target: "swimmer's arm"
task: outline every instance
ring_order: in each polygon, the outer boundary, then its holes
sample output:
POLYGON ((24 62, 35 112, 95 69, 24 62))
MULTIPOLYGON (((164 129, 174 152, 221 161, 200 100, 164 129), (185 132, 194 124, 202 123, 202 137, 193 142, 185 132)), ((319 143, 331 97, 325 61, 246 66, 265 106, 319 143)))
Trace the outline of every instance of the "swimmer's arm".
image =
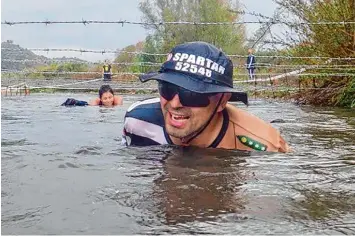
POLYGON ((122 105, 123 103, 123 98, 120 96, 114 96, 114 105, 122 105))
POLYGON ((89 102, 89 106, 98 106, 100 103, 100 99, 98 98, 95 99, 89 102))

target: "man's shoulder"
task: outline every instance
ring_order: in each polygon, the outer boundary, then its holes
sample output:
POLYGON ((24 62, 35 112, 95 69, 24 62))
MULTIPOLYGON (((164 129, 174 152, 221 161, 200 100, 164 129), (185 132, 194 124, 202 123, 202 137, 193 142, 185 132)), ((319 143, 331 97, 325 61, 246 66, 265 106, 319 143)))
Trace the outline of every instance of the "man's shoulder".
POLYGON ((165 136, 164 129, 164 120, 163 115, 161 110, 159 98, 154 98, 141 101, 135 103, 130 106, 127 111, 124 122, 124 126, 123 139, 127 145, 131 145, 142 146, 162 144, 167 144, 167 140, 165 136))
POLYGON ((136 102, 131 105, 127 110, 125 118, 132 118, 145 121, 151 123, 161 125, 163 122, 163 118, 161 109, 160 104, 160 99, 158 98, 150 98, 152 99, 148 99, 141 101, 136 102))
POLYGON ((230 119, 230 121, 254 133, 258 133, 259 128, 264 127, 266 127, 274 129, 270 124, 258 117, 244 110, 234 106, 230 104, 227 105, 227 109, 230 119))
POLYGON ((151 99, 147 99, 140 101, 138 101, 132 104, 127 110, 127 112, 131 112, 140 109, 153 109, 160 108, 160 99, 158 98, 149 98, 151 99))
POLYGON ((258 144, 257 146, 262 148, 263 146, 259 144, 267 145, 265 147, 268 151, 287 150, 288 148, 287 143, 283 139, 280 134, 280 132, 269 123, 254 115, 248 112, 228 104, 227 106, 227 110, 230 118, 230 122, 234 123, 234 128, 236 136, 243 144, 253 143, 258 144), (248 139, 250 139, 248 143, 248 139))

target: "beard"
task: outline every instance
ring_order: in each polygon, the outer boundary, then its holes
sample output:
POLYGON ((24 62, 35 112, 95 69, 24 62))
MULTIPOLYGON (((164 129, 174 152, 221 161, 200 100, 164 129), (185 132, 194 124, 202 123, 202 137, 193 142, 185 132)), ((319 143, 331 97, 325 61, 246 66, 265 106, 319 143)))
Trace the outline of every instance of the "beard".
POLYGON ((181 109, 177 109, 173 110, 171 109, 172 112, 187 116, 189 117, 185 126, 185 127, 181 128, 175 127, 169 124, 168 119, 170 115, 169 111, 166 109, 164 112, 165 128, 167 133, 171 136, 175 138, 181 139, 187 139, 192 136, 202 128, 207 121, 198 119, 199 116, 197 116, 193 115, 191 111, 187 110, 186 111, 186 107, 181 109))
POLYGON ((193 126, 191 126, 195 128, 191 129, 190 129, 187 127, 184 129, 175 128, 175 127, 168 125, 165 126, 166 130, 166 131, 170 136, 181 139, 186 138, 187 138, 192 135, 199 130, 202 126, 202 125, 199 127, 193 126))

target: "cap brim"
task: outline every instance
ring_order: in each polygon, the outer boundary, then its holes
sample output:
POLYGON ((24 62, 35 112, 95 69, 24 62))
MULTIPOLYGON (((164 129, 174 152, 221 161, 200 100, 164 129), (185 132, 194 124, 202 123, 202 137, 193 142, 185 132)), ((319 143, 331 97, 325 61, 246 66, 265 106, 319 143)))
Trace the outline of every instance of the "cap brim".
POLYGON ((238 101, 242 102, 248 106, 248 97, 246 92, 241 92, 235 91, 235 89, 223 86, 215 85, 216 84, 205 83, 190 76, 182 73, 178 73, 174 72, 162 73, 154 72, 152 73, 148 73, 141 76, 140 75, 140 79, 143 83, 150 80, 155 80, 168 82, 191 91, 199 93, 231 93, 232 95, 229 101, 233 101, 237 102, 238 101))

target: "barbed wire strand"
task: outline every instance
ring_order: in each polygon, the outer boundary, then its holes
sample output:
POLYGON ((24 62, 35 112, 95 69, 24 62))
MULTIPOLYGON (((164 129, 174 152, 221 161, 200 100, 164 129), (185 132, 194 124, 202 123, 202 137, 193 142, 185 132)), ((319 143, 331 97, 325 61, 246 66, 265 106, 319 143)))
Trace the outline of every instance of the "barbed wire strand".
POLYGON ((1 22, 2 25, 7 25, 11 26, 16 25, 39 24, 49 25, 58 24, 82 24, 85 26, 89 24, 118 24, 122 26, 122 28, 125 24, 138 25, 142 25, 146 26, 153 25, 159 26, 164 25, 231 25, 252 24, 274 24, 272 25, 279 24, 284 24, 290 27, 294 27, 302 25, 350 25, 355 24, 355 21, 330 21, 308 22, 296 22, 276 20, 268 21, 247 21, 225 22, 202 22, 180 21, 175 21, 167 22, 169 21, 151 22, 151 23, 135 21, 119 20, 112 21, 92 20, 86 20, 82 20, 64 21, 52 21, 48 20, 38 21, 8 21, 6 20, 1 22))
MULTIPOLYGON (((49 49, 41 48, 28 48, 27 50, 35 51, 50 52, 58 51, 63 52, 69 52, 92 53, 98 53, 103 54, 107 53, 110 54, 114 53, 115 54, 124 53, 137 55, 162 56, 166 56, 169 54, 167 53, 149 53, 140 51, 136 51, 114 50, 100 50, 78 49, 69 49, 47 48, 49 49)), ((355 57, 336 57, 314 56, 298 56, 276 55, 257 55, 256 53, 255 57, 262 58, 272 58, 277 59, 275 58, 286 59, 305 59, 334 60, 355 60, 355 57)), ((245 58, 249 55, 233 54, 227 54, 227 56, 237 58, 245 58)), ((23 51, 18 49, 8 48, 4 47, 6 48, 2 48, 2 50, 6 50, 23 51)))
MULTIPOLYGON (((293 75, 302 76, 355 76, 355 73, 301 73, 307 69, 303 68, 302 69, 295 71, 285 73, 281 74, 275 73, 261 73, 257 75, 262 76, 277 76, 282 75, 289 76, 293 75)), ((102 72, 94 72, 86 71, 88 72, 78 71, 44 71, 36 70, 30 71, 8 70, 7 73, 22 74, 69 74, 73 75, 78 74, 89 74, 96 75, 94 74, 102 75, 102 72)), ((118 73, 111 73, 111 75, 142 75, 146 73, 134 72, 120 72, 118 73)), ((237 73, 239 74, 235 74, 235 76, 248 76, 248 74, 246 73, 237 73)))
MULTIPOLYGON (((66 87, 68 88, 49 86, 23 86, 25 87, 11 88, 6 88, 2 87, 1 89, 3 90, 8 89, 13 89, 11 90, 18 89, 47 89, 66 90, 80 90, 84 91, 91 90, 99 90, 96 88, 74 87, 66 87)), ((306 88, 289 88, 279 89, 276 91, 283 92, 296 91, 317 90, 336 90, 340 88, 314 88, 308 87, 306 88)), ((156 88, 136 87, 112 87, 113 90, 123 90, 121 89, 130 90, 145 90, 157 92, 159 90, 156 88)), ((248 92, 252 92, 271 91, 275 91, 275 88, 271 87, 270 88, 256 89, 250 89, 244 90, 242 91, 248 92)))
MULTIPOLYGON (((355 69, 355 65, 343 64, 336 65, 322 64, 294 64, 296 65, 288 64, 283 64, 261 63, 255 63, 255 66, 259 68, 273 68, 292 69, 300 67, 304 67, 307 69, 332 69, 336 70, 341 69, 355 69)), ((42 59, 2 59, 3 62, 20 63, 24 64, 28 63, 45 64, 50 63, 61 64, 65 64, 71 62, 71 63, 87 65, 102 65, 102 62, 96 62, 82 61, 74 59, 67 59, 63 60, 53 59, 44 60, 42 59)), ((149 62, 113 62, 109 65, 128 66, 147 66, 145 67, 154 66, 161 66, 163 63, 149 62)), ((245 68, 245 65, 235 65, 234 68, 245 68)), ((6 73, 6 70, 1 71, 6 73)))

